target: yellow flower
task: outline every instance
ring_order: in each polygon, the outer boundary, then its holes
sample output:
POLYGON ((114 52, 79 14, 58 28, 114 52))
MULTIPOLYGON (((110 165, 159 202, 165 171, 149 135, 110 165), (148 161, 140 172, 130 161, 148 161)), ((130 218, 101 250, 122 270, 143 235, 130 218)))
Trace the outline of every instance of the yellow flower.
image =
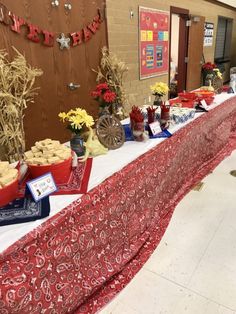
POLYGON ((92 116, 86 115, 88 116, 84 117, 84 122, 87 127, 90 127, 94 125, 94 120, 92 116))
POLYGON ((73 130, 76 131, 80 130, 84 127, 82 126, 90 127, 94 125, 94 121, 93 117, 87 114, 86 110, 80 108, 76 108, 71 110, 67 112, 69 113, 62 112, 58 115, 62 120, 63 122, 67 122, 69 123, 68 128, 73 131, 73 130))
POLYGON ((153 85, 151 86, 150 87, 151 90, 154 95, 164 95, 168 93, 169 89, 167 84, 162 82, 158 82, 153 85))
POLYGON ((59 118, 61 118, 63 122, 64 122, 67 117, 67 114, 64 112, 62 112, 58 114, 59 118))
POLYGON ((83 123, 81 119, 81 117, 77 116, 71 116, 69 119, 69 121, 72 127, 76 129, 81 129, 83 125, 83 123))
POLYGON ((221 79, 222 79, 222 74, 218 68, 215 68, 214 71, 216 72, 216 76, 221 79))

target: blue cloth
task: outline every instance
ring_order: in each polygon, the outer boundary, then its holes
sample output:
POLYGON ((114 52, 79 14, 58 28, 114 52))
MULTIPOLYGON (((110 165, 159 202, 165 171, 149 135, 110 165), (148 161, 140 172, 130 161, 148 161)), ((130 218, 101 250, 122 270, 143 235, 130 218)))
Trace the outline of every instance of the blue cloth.
POLYGON ((150 139, 159 138, 168 138, 172 136, 172 134, 167 130, 163 130, 163 132, 159 133, 154 136, 150 136, 149 135, 150 139))
POLYGON ((124 124, 123 126, 125 134, 125 140, 128 141, 133 141, 134 139, 132 133, 132 131, 130 127, 130 124, 124 124))
POLYGON ((36 203, 31 197, 27 197, 23 198, 15 199, 14 201, 3 207, 0 207, 0 226, 15 224, 33 221, 44 218, 48 216, 50 212, 50 208, 49 197, 46 198, 36 203))
MULTIPOLYGON (((125 137, 126 141, 132 141, 134 140, 130 126, 130 124, 124 124, 123 126, 125 133, 125 137)), ((149 134, 149 138, 151 139, 158 138, 167 138, 173 135, 167 130, 164 130, 164 131, 154 136, 150 136, 149 134)), ((148 130, 148 125, 146 125, 146 130, 148 130)))

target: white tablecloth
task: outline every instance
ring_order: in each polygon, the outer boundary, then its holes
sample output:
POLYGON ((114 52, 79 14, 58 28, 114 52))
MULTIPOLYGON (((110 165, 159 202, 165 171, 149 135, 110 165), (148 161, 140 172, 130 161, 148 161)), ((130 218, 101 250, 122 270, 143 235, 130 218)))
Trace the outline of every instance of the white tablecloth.
MULTIPOLYGON (((146 142, 140 142, 128 141, 118 150, 109 151, 108 154, 94 158, 88 189, 88 192, 107 178, 146 152, 162 142, 166 138, 158 138, 156 139, 151 139, 146 142)), ((63 209, 81 196, 82 195, 67 195, 51 196, 50 201, 51 209, 50 216, 44 219, 32 222, 0 227, 0 253, 23 236, 63 209)), ((209 107, 209 111, 222 103, 226 100, 234 96, 234 94, 228 94, 224 93, 216 96, 213 104, 209 107)), ((169 130, 172 134, 182 128, 195 119, 206 113, 196 113, 194 118, 182 124, 170 126, 169 130)))

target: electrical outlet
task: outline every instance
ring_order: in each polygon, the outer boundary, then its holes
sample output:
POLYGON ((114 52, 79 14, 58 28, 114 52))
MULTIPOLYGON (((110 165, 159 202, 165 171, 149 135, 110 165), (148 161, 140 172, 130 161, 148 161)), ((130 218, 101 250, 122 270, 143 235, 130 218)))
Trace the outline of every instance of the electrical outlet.
POLYGON ((150 104, 151 100, 151 96, 148 97, 148 101, 150 104))

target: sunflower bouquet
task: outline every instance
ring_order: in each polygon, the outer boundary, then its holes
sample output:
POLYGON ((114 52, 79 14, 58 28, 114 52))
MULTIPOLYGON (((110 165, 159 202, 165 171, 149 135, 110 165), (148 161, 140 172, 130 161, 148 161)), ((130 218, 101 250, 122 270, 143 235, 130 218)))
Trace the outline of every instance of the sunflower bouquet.
POLYGON ((67 128, 75 134, 81 134, 85 127, 90 127, 94 125, 94 121, 93 117, 86 112, 86 110, 79 108, 74 108, 76 109, 72 109, 66 113, 64 112, 59 113, 59 118, 63 121, 61 122, 67 123, 67 128))

